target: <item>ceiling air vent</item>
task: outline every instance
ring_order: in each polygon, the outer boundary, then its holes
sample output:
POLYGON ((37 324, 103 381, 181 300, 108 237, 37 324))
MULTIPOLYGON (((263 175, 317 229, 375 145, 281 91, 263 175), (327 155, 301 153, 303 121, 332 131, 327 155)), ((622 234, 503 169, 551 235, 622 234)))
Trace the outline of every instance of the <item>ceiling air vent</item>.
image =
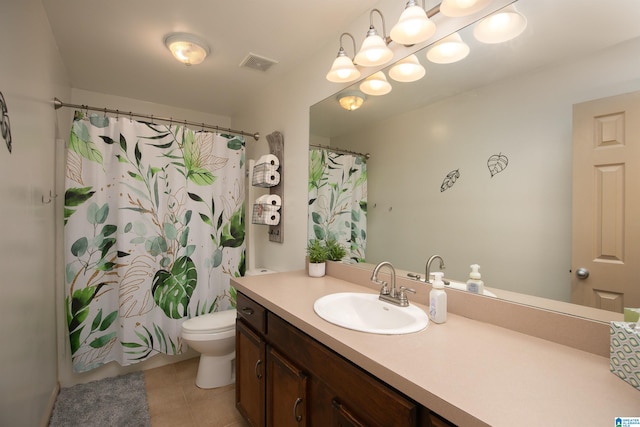
POLYGON ((245 59, 240 63, 240 67, 244 67, 254 69, 260 71, 265 72, 273 65, 278 63, 278 61, 264 57, 251 53, 249 53, 245 59))

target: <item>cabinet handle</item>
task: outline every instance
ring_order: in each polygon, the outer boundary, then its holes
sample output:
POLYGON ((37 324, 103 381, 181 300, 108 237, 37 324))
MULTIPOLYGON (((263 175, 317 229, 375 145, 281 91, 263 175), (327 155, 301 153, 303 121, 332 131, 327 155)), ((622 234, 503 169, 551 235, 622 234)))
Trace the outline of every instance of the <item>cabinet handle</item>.
POLYGON ((255 374, 258 379, 262 379, 262 374, 263 373, 259 372, 259 368, 262 363, 262 360, 259 359, 256 363, 255 366, 254 371, 255 369, 255 374))
POLYGON ((252 315, 254 312, 255 311, 251 308, 249 307, 245 307, 241 309, 242 312, 247 315, 252 315))
POLYGON ((302 419, 302 416, 297 414, 297 409, 300 404, 304 400, 301 398, 297 398, 294 404, 293 409, 293 414, 295 421, 299 423, 302 419))

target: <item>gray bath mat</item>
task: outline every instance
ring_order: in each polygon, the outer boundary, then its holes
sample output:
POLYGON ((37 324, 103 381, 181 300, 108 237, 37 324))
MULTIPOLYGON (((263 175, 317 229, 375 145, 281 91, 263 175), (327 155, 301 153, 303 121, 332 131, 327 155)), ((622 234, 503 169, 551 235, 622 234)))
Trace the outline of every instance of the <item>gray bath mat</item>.
POLYGON ((91 382, 61 389, 56 401, 49 426, 54 427, 147 427, 151 425, 143 373, 136 372, 124 375, 91 382))

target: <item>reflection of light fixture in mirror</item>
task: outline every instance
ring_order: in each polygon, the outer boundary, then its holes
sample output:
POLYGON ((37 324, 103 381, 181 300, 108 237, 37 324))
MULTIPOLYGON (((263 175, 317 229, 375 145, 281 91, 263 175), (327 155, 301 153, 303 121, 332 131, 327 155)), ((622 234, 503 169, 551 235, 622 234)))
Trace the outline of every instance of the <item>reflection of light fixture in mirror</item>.
POLYGON ((512 4, 492 14, 478 22, 475 27, 473 33, 478 41, 489 44, 500 43, 510 40, 520 35, 525 29, 527 25, 527 21, 525 17, 516 10, 515 5, 512 4))
POLYGON ((470 50, 469 46, 465 43, 457 32, 444 38, 432 46, 427 52, 427 58, 432 62, 440 64, 447 64, 459 61, 465 58, 469 54, 470 50))
POLYGON ((386 64, 393 58, 393 52, 388 48, 386 40, 386 32, 384 18, 381 12, 377 9, 372 9, 370 13, 370 27, 367 33, 367 35, 359 51, 353 60, 357 65, 366 66, 378 66, 386 64), (384 38, 379 36, 373 24, 373 12, 377 12, 380 16, 382 20, 384 38))
POLYGON ((393 65, 389 71, 389 76, 396 81, 401 82, 411 82, 419 80, 426 74, 426 70, 420 63, 416 55, 412 54, 393 65))
POLYGON ((175 58, 186 65, 193 65, 200 64, 210 52, 210 51, 205 42, 193 35, 185 33, 173 33, 165 38, 165 44, 172 53, 175 58))
POLYGON ((436 31, 436 25, 429 18, 424 8, 417 5, 415 0, 409 0, 406 5, 405 9, 401 15, 398 22, 392 29, 390 33, 390 37, 394 42, 405 45, 412 45, 424 42, 430 38, 436 31))
POLYGON ((347 56, 342 44, 342 37, 346 35, 352 38, 353 43, 354 53, 355 55, 356 47, 355 40, 350 33, 343 33, 340 37, 340 48, 337 57, 334 61, 332 66, 325 78, 331 82, 340 83, 353 81, 360 77, 361 73, 355 67, 352 60, 347 56))
POLYGON ((337 99, 342 108, 349 111, 353 111, 361 107, 366 99, 366 95, 362 93, 355 91, 349 91, 338 94, 337 99))
POLYGON ((457 17, 468 16, 481 10, 487 6, 493 0, 443 0, 440 6, 440 11, 443 15, 451 17, 457 17))
POLYGON ((368 95, 377 96, 384 95, 390 92, 392 88, 390 83, 387 80, 385 74, 381 71, 379 71, 366 78, 359 86, 361 91, 368 95))

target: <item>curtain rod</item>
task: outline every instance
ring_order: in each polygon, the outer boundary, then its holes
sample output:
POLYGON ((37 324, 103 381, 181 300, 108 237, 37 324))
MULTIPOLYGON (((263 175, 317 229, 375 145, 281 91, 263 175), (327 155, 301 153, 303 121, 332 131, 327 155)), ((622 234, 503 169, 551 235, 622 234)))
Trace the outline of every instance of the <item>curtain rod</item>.
POLYGON ((334 147, 317 144, 310 144, 309 147, 312 148, 316 148, 325 149, 341 154, 352 154, 360 156, 366 158, 364 159, 368 159, 371 157, 370 153, 366 153, 364 154, 357 152, 349 150, 337 148, 334 147))
POLYGON ((169 122, 174 122, 177 124, 181 124, 222 131, 233 134, 253 137, 257 142, 260 137, 260 133, 252 133, 220 127, 216 125, 212 125, 184 120, 176 120, 172 118, 161 117, 157 117, 153 115, 149 115, 122 111, 105 108, 101 108, 84 105, 65 103, 54 97, 54 107, 56 110, 62 107, 66 107, 77 108, 83 110, 88 110, 97 111, 119 115, 144 118, 152 120, 157 120, 169 122))

